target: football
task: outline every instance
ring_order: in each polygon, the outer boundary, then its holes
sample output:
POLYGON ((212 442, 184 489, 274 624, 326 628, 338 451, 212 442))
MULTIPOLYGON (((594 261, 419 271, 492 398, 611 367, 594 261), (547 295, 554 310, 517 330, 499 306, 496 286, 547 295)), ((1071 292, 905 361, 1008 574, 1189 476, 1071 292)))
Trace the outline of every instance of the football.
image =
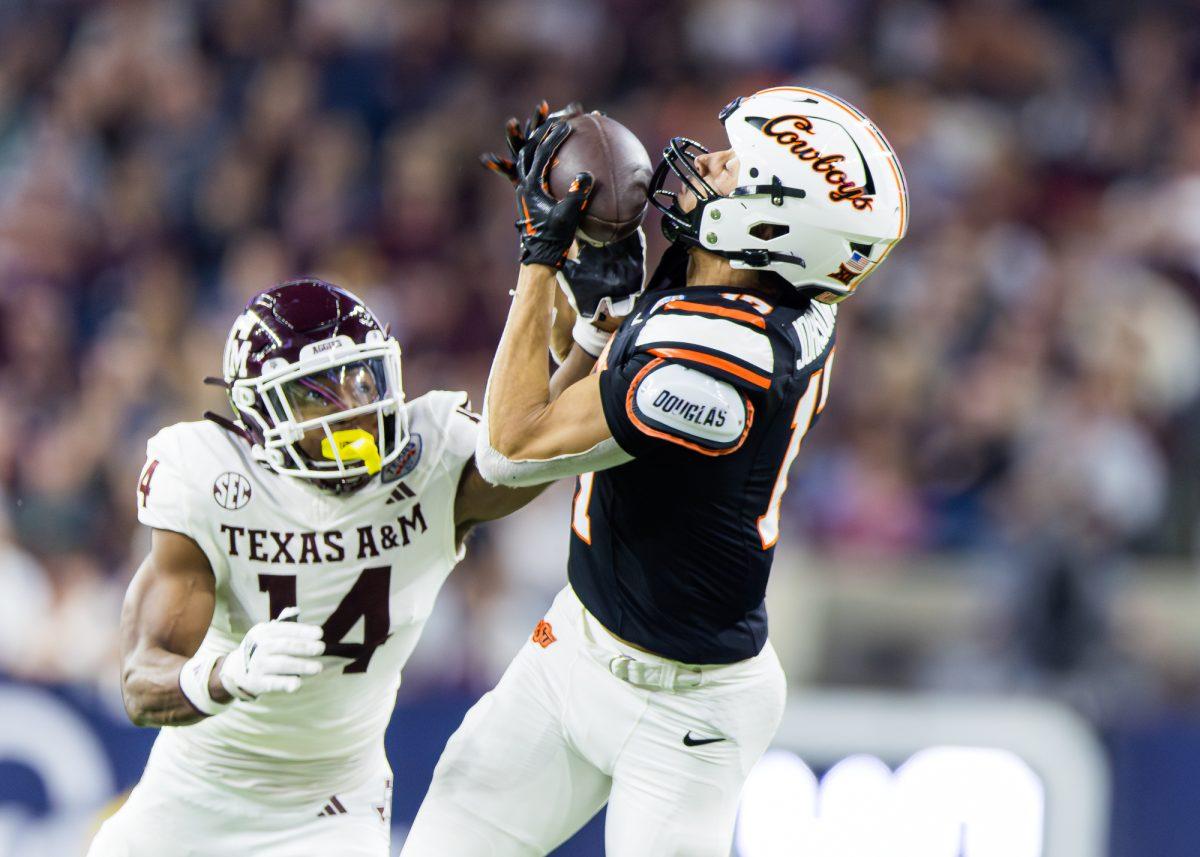
POLYGON ((572 132, 561 145, 552 164, 549 179, 551 194, 561 200, 577 173, 590 171, 595 181, 589 208, 579 231, 585 239, 597 244, 605 244, 628 236, 640 225, 647 207, 647 194, 651 173, 650 159, 644 146, 630 130, 612 118, 597 112, 576 115, 567 120, 572 132))

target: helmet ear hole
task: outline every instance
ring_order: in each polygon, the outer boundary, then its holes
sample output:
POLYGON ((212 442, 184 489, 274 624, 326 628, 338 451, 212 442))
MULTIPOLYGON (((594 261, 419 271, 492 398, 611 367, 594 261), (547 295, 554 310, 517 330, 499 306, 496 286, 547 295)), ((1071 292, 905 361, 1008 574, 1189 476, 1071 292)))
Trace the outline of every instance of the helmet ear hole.
POLYGON ((860 254, 865 257, 870 258, 874 245, 870 243, 863 243, 850 241, 849 244, 851 250, 860 254))
POLYGON ((783 224, 762 222, 754 225, 748 231, 750 235, 760 240, 769 241, 787 235, 790 231, 790 226, 783 224))

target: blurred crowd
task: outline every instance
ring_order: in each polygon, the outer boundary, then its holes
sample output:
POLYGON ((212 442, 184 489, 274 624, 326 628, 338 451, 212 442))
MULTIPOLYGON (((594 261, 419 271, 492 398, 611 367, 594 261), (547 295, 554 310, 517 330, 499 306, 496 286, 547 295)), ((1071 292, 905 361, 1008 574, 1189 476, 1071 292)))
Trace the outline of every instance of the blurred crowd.
MULTIPOLYGON (((843 311, 831 406, 802 450, 786 499, 787 540, 814 552, 889 561, 936 553, 990 557, 1014 582, 1033 662, 1072 656, 1071 642, 1103 637, 1103 578, 1146 555, 1194 556, 1200 548, 1200 19, 1196 3, 987 0, 488 0, 5 0, 0 11, 0 669, 26 677, 114 682, 115 622, 124 586, 146 548, 132 500, 147 437, 163 425, 223 407, 220 391, 200 384, 217 371, 226 328, 248 295, 280 280, 313 273, 357 291, 391 324, 402 346, 408 395, 434 388, 468 389, 478 402, 517 271, 511 191, 477 166, 478 153, 499 146, 504 118, 527 113, 540 97, 603 109, 633 129, 653 154, 674 133, 723 146, 717 111, 734 96, 793 81, 829 89, 864 109, 890 137, 906 170, 914 214, 907 239, 843 311)), ((429 631, 439 653, 428 680, 474 687, 495 677, 491 638, 540 611, 563 579, 568 485, 525 512, 478 534, 429 631)), ((655 217, 647 223, 654 259, 663 246, 655 217)))

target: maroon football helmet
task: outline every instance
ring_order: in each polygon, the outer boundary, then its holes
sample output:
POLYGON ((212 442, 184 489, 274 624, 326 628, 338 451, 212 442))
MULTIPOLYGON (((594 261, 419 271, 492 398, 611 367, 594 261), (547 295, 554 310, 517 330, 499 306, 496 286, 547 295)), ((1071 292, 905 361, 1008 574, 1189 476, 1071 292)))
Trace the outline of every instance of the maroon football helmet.
POLYGON ((334 481, 339 486, 360 484, 396 458, 408 441, 399 346, 366 305, 347 290, 317 279, 302 279, 281 283, 254 296, 232 326, 224 351, 223 378, 238 427, 252 444, 257 457, 277 472, 307 479, 334 481), (324 433, 319 458, 305 452, 298 443, 313 429, 324 433))

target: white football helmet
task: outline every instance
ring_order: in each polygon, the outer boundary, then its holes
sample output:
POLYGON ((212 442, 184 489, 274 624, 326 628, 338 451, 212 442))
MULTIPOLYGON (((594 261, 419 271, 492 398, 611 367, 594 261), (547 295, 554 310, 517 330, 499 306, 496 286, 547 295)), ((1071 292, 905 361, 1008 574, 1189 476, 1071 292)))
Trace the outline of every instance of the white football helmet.
POLYGON ((734 268, 767 270, 777 273, 798 289, 825 291, 837 302, 848 296, 874 271, 906 232, 909 217, 908 194, 904 175, 893 149, 878 128, 856 108, 828 93, 808 87, 773 87, 733 101, 718 114, 740 163, 736 189, 722 197, 696 171, 694 158, 709 149, 682 136, 671 139, 651 182, 651 201, 663 214, 663 227, 668 239, 693 245, 727 258, 734 268), (696 208, 684 213, 674 192, 663 188, 669 170, 698 198, 696 208))

